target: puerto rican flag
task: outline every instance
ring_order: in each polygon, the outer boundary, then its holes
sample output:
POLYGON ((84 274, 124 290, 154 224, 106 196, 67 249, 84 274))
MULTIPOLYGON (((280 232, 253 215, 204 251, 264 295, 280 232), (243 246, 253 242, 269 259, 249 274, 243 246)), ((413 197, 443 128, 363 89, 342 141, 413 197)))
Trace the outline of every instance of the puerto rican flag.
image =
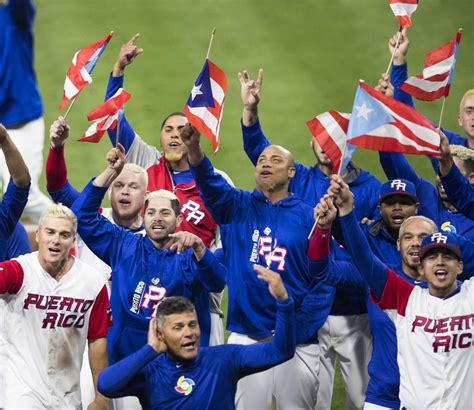
POLYGON ((423 75, 418 75, 410 78, 401 85, 400 89, 420 100, 427 101, 433 101, 443 96, 448 96, 453 75, 458 50, 462 34, 461 29, 457 34, 455 38, 438 48, 427 53, 424 66, 423 75))
POLYGON ((219 130, 223 112, 227 83, 226 75, 220 68, 207 58, 202 69, 192 89, 186 105, 183 110, 191 124, 206 136, 212 142, 214 153, 217 152, 219 145, 219 130))
POLYGON ((440 137, 437 130, 433 126, 425 117, 412 108, 381 93, 361 82, 357 90, 348 129, 348 143, 372 150, 434 156, 439 156, 440 137))
POLYGON ((394 14, 398 20, 399 24, 401 28, 406 28, 412 25, 411 19, 411 15, 414 13, 418 6, 418 0, 388 0, 391 9, 394 14))
POLYGON ((109 42, 112 37, 111 33, 100 40, 90 45, 83 48, 75 53, 65 78, 63 98, 59 108, 61 110, 80 93, 80 91, 92 82, 92 78, 90 75, 94 68, 98 60, 104 51, 109 42))
POLYGON ((346 168, 357 146, 347 144, 347 131, 351 114, 331 110, 323 113, 308 121, 307 125, 314 138, 331 161, 333 165, 333 172, 340 172, 346 168))
POLYGON ((100 141, 107 130, 115 128, 123 116, 123 105, 131 98, 131 94, 126 91, 122 88, 119 88, 115 94, 102 104, 90 112, 87 117, 89 121, 95 121, 86 131, 79 141, 96 143, 100 141))

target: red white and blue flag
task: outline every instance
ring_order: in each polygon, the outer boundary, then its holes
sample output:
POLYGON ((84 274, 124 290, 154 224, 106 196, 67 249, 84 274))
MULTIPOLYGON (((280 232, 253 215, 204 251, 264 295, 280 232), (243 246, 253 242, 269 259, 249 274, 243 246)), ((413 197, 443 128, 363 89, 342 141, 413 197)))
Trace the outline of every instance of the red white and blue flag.
POLYGON ((95 121, 86 131, 79 141, 96 143, 100 141, 107 130, 115 128, 123 116, 123 105, 131 98, 131 94, 130 94, 122 88, 119 88, 115 94, 102 104, 90 112, 87 117, 89 121, 95 121))
POLYGON ((433 101, 443 96, 448 96, 453 75, 458 50, 462 34, 462 31, 459 31, 454 39, 434 50, 427 53, 424 66, 423 75, 419 75, 408 78, 402 85, 400 89, 420 100, 427 101, 433 101))
POLYGON ((98 60, 104 51, 109 42, 112 37, 111 33, 100 40, 90 45, 83 48, 75 53, 65 78, 63 98, 59 108, 60 110, 78 95, 80 91, 92 82, 91 72, 93 71, 98 60))
POLYGON ((361 82, 357 90, 348 129, 348 143, 373 150, 435 156, 439 156, 440 137, 437 130, 433 126, 424 116, 412 108, 381 93, 361 82))
POLYGON ((226 75, 220 68, 207 58, 202 69, 192 89, 186 105, 183 110, 191 124, 211 140, 213 146, 214 152, 217 152, 219 145, 219 130, 223 112, 227 83, 226 75))
POLYGON ((308 121, 307 125, 311 133, 316 141, 331 161, 333 165, 333 172, 337 172, 346 168, 357 146, 347 144, 347 131, 351 114, 343 113, 333 110, 323 113, 308 121))
POLYGON ((414 13, 418 6, 418 0, 388 0, 391 9, 394 14, 398 20, 399 24, 401 28, 406 28, 412 25, 411 19, 411 15, 414 13))

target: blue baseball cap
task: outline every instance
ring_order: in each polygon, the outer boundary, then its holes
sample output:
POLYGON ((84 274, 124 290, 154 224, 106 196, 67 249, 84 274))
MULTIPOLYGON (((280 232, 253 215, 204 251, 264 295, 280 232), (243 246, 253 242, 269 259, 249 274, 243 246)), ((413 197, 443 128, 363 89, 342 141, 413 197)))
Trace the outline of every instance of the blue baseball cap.
POLYGON ((393 179, 386 182, 381 186, 380 190, 379 203, 381 203, 389 197, 391 196, 398 195, 405 196, 411 199, 414 204, 418 202, 415 185, 412 182, 405 179, 393 179))
POLYGON ((461 250, 459 245, 459 241, 457 236, 445 231, 441 231, 443 232, 438 232, 424 238, 423 239, 420 248, 419 255, 420 261, 429 253, 433 250, 446 249, 455 254, 459 260, 461 256, 461 250))

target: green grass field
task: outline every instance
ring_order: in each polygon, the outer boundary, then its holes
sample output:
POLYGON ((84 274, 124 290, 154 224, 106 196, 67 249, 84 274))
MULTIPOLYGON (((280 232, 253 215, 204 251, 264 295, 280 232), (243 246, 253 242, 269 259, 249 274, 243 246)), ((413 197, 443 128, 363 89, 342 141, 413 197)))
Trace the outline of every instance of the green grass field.
MULTIPOLYGON (((211 31, 215 26, 217 30, 210 58, 228 74, 228 88, 222 125, 220 152, 211 159, 217 167, 227 172, 238 187, 249 189, 253 188, 253 170, 242 149, 240 128, 241 104, 237 72, 246 68, 254 77, 261 66, 265 74, 260 116, 265 132, 272 142, 287 146, 301 163, 312 164, 314 159, 308 147, 310 135, 304 122, 329 109, 350 112, 358 80, 362 79, 374 86, 380 74, 385 71, 390 58, 386 45, 389 37, 397 31, 397 25, 386 0, 295 0, 291 1, 267 0, 216 1, 164 0, 100 0, 37 0, 36 45, 36 65, 39 84, 44 98, 46 127, 59 115, 57 108, 61 99, 65 74, 75 51, 97 40, 113 29, 115 35, 93 73, 94 82, 81 93, 68 118, 73 131, 66 152, 70 181, 78 188, 82 188, 91 177, 99 173, 105 165, 104 158, 110 144, 106 137, 99 145, 76 142, 88 126, 86 114, 102 102, 109 73, 121 45, 134 33, 140 32, 139 45, 146 50, 127 70, 125 87, 133 96, 127 107, 127 116, 139 134, 149 143, 158 144, 160 123, 163 117, 172 111, 181 110, 204 60, 211 31)), ((474 87, 472 0, 453 1, 431 0, 421 2, 413 18, 414 26, 410 31, 410 74, 420 74, 425 53, 451 39, 459 27, 465 28, 451 93, 446 103, 443 125, 454 130, 458 130, 456 119, 460 99, 465 90, 474 87)), ((354 157, 359 164, 383 179, 375 153, 360 149, 354 157)), ((434 121, 438 121, 442 101, 427 104, 417 103, 419 110, 434 121)), ((415 167, 423 176, 433 179, 428 159, 412 159, 415 167)), ((343 391, 338 378, 333 408, 344 408, 343 391)), ((211 152, 211 145, 205 141, 206 151, 211 152)))

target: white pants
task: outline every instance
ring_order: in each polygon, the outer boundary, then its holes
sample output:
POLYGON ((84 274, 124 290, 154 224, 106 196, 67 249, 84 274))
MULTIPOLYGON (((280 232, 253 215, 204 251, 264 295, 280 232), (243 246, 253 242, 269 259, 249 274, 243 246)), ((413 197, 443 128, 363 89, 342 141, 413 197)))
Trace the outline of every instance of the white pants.
POLYGON ((364 405, 363 409, 366 410, 398 410, 398 408, 392 408, 386 407, 371 403, 365 402, 364 405))
MULTIPOLYGON (((38 183, 43 167, 44 125, 44 121, 42 117, 25 124, 22 127, 13 129, 7 129, 10 137, 23 157, 23 159, 28 168, 31 178, 31 184, 28 202, 24 211, 24 215, 28 216, 34 223, 38 222, 42 212, 47 208, 53 205, 53 201, 40 191, 38 183)), ((10 177, 3 153, 0 149, 0 175, 2 179, 3 187, 3 192, 7 188, 10 177)))
POLYGON ((367 368, 371 355, 372 348, 370 331, 367 314, 348 316, 336 316, 330 315, 325 323, 318 333, 319 343, 321 349, 319 375, 320 386, 318 392, 318 396, 316 410, 326 410, 331 408, 332 394, 336 361, 338 357, 344 384, 346 396, 346 408, 351 410, 364 408, 365 393, 369 378, 367 368))
POLYGON ((220 315, 217 313, 210 312, 211 323, 210 338, 209 342, 209 346, 215 346, 224 344, 224 332, 223 321, 220 315))
MULTIPOLYGON (((319 345, 312 344, 310 345, 300 345, 296 347, 295 356, 290 360, 268 370, 245 377, 238 382, 235 400, 235 405, 238 410, 258 409, 263 410, 272 408, 274 401, 277 409, 312 409, 316 402, 318 385, 319 345)), ((228 344, 240 344, 247 345, 257 342, 247 336, 232 332, 228 340, 228 344)))

